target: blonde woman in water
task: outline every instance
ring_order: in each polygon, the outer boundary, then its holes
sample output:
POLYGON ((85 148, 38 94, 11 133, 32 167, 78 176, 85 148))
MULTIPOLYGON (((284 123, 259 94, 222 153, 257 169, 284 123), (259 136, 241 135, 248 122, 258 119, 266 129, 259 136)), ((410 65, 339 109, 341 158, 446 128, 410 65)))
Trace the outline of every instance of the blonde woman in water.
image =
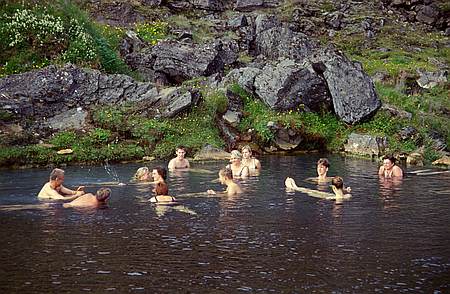
POLYGON ((242 150, 242 164, 248 167, 250 172, 252 173, 256 173, 260 171, 261 169, 261 164, 259 160, 254 157, 252 157, 252 151, 250 146, 249 145, 245 145, 241 150, 242 150))
POLYGON ((133 178, 133 180, 138 181, 150 181, 151 177, 150 171, 148 167, 140 167, 136 172, 133 178))
POLYGON ((246 178, 249 176, 250 172, 248 166, 245 165, 241 162, 242 158, 242 154, 237 150, 232 150, 231 153, 230 162, 231 163, 226 166, 226 168, 231 170, 234 178, 246 178))

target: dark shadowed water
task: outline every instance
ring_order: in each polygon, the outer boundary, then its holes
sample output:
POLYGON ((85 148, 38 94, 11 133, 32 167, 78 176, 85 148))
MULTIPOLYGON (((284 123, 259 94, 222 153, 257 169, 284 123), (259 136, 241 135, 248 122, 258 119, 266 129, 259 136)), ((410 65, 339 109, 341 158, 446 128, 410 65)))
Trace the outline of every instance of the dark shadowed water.
POLYGON ((91 192, 108 182, 118 179, 127 186, 107 184, 114 191, 107 209, 81 211, 62 208, 60 202, 46 206, 35 197, 47 178, 51 169, 16 170, 0 170, 0 293, 67 293, 111 291, 117 293, 236 293, 240 292, 309 293, 449 293, 450 287, 450 173, 422 175, 410 174, 401 182, 380 181, 377 176, 377 164, 369 161, 332 156, 329 175, 340 174, 352 189, 353 197, 342 205, 335 205, 333 201, 314 198, 299 192, 285 192, 284 177, 291 176, 302 186, 317 188, 314 184, 301 180, 315 175, 315 163, 320 155, 307 155, 295 157, 265 157, 262 161, 264 169, 260 176, 241 182, 247 193, 234 197, 207 197, 203 192, 210 188, 220 191, 216 171, 226 163, 193 164, 200 170, 169 175, 170 194, 178 197, 184 206, 161 209, 144 202, 151 194, 149 185, 130 185, 129 181, 139 164, 113 165, 109 175, 103 167, 70 167, 66 169, 66 186, 73 187, 85 182, 91 192))

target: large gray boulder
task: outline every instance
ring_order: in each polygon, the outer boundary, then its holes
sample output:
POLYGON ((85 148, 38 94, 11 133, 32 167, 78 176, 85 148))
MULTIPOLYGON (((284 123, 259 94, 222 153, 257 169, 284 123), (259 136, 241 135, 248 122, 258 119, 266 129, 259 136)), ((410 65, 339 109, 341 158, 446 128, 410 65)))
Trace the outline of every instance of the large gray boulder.
POLYGON ((365 73, 360 65, 351 61, 341 54, 332 50, 324 50, 309 58, 316 63, 316 72, 321 73, 326 81, 329 91, 331 95, 335 112, 343 121, 349 124, 354 124, 368 118, 376 112, 381 105, 381 102, 375 90, 374 84, 369 76, 365 73))
POLYGON ((205 10, 210 11, 222 11, 225 9, 224 5, 224 1, 220 0, 190 0, 191 4, 196 8, 205 10))
POLYGON ((258 15, 255 21, 255 38, 254 42, 255 50, 255 54, 261 56, 266 59, 275 60, 279 59, 281 57, 292 59, 299 62, 303 62, 307 57, 312 55, 315 50, 319 48, 318 44, 302 33, 292 31, 290 28, 282 24, 275 16, 265 15, 258 15))
POLYGON ((155 59, 153 69, 154 70, 163 74, 172 82, 177 83, 197 77, 202 76, 208 76, 223 70, 224 64, 219 52, 214 44, 199 45, 191 44, 186 44, 176 41, 165 41, 157 44, 152 50, 152 54, 155 59))
POLYGON ((298 64, 292 60, 285 59, 274 65, 266 65, 260 73, 255 78, 254 86, 255 92, 263 102, 271 108, 280 111, 294 110, 300 107, 307 111, 312 111, 329 110, 331 107, 331 98, 328 92, 325 80, 315 72, 311 66, 298 64))
POLYGON ((251 67, 243 67, 245 68, 234 69, 228 73, 226 77, 222 81, 220 86, 223 87, 226 85, 233 83, 236 83, 249 93, 253 93, 254 89, 255 78, 261 71, 260 69, 251 67))
POLYGON ((234 9, 238 11, 250 11, 263 8, 276 7, 279 5, 280 1, 276 0, 237 0, 234 9))
POLYGON ((347 144, 344 144, 345 152, 352 154, 366 156, 371 156, 369 157, 375 156, 377 157, 382 154, 387 146, 387 139, 384 137, 375 137, 365 134, 351 133, 348 138, 347 144))
POLYGON ((12 114, 18 119, 33 117, 36 122, 41 122, 55 129, 64 129, 61 123, 77 128, 82 126, 86 117, 85 111, 93 108, 97 105, 107 105, 122 104, 128 102, 135 102, 146 106, 141 110, 153 116, 172 117, 188 108, 198 101, 198 94, 178 88, 171 88, 160 91, 150 83, 137 82, 127 75, 103 74, 95 70, 83 69, 70 65, 61 68, 50 66, 46 68, 21 74, 8 76, 0 80, 0 109, 12 114), (67 111, 67 115, 60 116, 67 111))
POLYGON ((96 70, 82 69, 69 64, 61 68, 50 66, 42 69, 6 77, 0 80, 0 108, 11 112, 21 117, 33 116, 38 117, 50 117, 72 108, 79 107, 86 107, 97 104, 115 104, 130 101, 140 101, 154 91, 153 85, 149 83, 142 83, 134 81, 131 77, 125 75, 111 74, 113 75, 103 74, 96 70))
POLYGON ((191 107, 192 104, 196 103, 198 99, 197 99, 196 95, 179 87, 173 87, 169 88, 166 88, 159 91, 158 94, 142 102, 141 105, 142 109, 145 109, 145 113, 150 117, 162 117, 171 118, 184 111, 191 107))
POLYGON ((345 122, 349 124, 354 124, 369 117, 374 114, 381 105, 381 103, 376 93, 374 85, 369 76, 365 73, 360 65, 351 61, 332 47, 323 49, 305 35, 293 31, 288 27, 282 25, 274 16, 258 15, 255 21, 256 32, 255 45, 255 52, 261 57, 266 59, 275 60, 282 58, 291 59, 302 65, 305 61, 313 65, 313 68, 317 75, 322 76, 325 80, 332 98, 334 109, 337 115, 345 122))

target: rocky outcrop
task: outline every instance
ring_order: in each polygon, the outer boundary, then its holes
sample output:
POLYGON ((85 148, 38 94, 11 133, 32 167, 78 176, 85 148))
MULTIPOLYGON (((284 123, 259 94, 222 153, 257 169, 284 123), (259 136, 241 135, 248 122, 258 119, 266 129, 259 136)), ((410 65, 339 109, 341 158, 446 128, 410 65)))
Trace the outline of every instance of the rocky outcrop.
POLYGON ((360 65, 349 60, 344 56, 334 51, 326 50, 319 53, 311 58, 318 64, 322 64, 323 66, 317 66, 317 71, 323 71, 323 76, 327 83, 332 99, 335 113, 345 122, 349 124, 354 124, 363 120, 367 119, 377 111, 382 104, 377 94, 373 83, 369 76, 365 73, 360 65))
POLYGON ((279 5, 280 1, 276 0, 236 0, 234 9, 238 11, 252 11, 257 9, 273 7, 277 7, 279 5))
POLYGON ((214 147, 210 145, 206 145, 199 151, 194 155, 194 160, 198 161, 207 160, 227 160, 230 158, 231 154, 221 149, 217 148, 214 147))
POLYGON ((157 82, 161 84, 179 84, 184 81, 202 76, 209 76, 213 74, 223 72, 224 66, 234 63, 238 57, 238 45, 235 41, 229 40, 218 41, 214 43, 201 45, 172 40, 160 42, 152 48, 142 48, 132 45, 140 42, 134 40, 122 44, 123 49, 121 52, 127 64, 134 70, 136 70, 142 74, 146 80, 157 82))
POLYGON ((150 96, 154 95, 156 89, 149 83, 142 83, 134 81, 131 77, 124 75, 112 75, 102 74, 98 71, 82 69, 69 64, 61 68, 50 66, 43 69, 6 77, 0 80, 0 107, 22 117, 32 116, 45 118, 50 117, 72 108, 81 107, 85 108, 97 104, 116 104, 131 101, 137 102, 145 99, 150 96))
POLYGON ((384 137, 374 137, 367 135, 363 134, 351 133, 348 138, 347 145, 346 143, 344 147, 346 153, 365 156, 380 156, 384 151, 387 146, 387 139, 384 137))
POLYGON ((268 65, 264 67, 258 75, 256 75, 254 84, 255 92, 266 105, 275 110, 283 111, 300 109, 310 111, 331 110, 331 98, 329 94, 325 80, 314 71, 311 66, 300 65, 291 60, 285 59, 274 65, 268 65))
POLYGON ((442 71, 430 72, 420 72, 420 76, 417 80, 417 84, 421 87, 426 89, 430 89, 438 85, 442 85, 446 83, 447 81, 448 71, 446 70, 440 70, 442 71))
POLYGON ((268 122, 268 126, 272 131, 274 136, 272 141, 278 149, 286 151, 292 150, 296 149, 303 140, 303 137, 295 130, 291 128, 286 128, 272 122, 268 122))
POLYGON ((33 117, 37 126, 41 124, 54 129, 81 128, 85 123, 88 110, 99 105, 105 105, 122 104, 126 102, 135 102, 142 105, 142 112, 149 116, 172 117, 185 110, 198 101, 200 95, 195 91, 189 91, 179 88, 168 88, 159 92, 153 84, 137 82, 127 75, 112 75, 102 74, 98 71, 83 69, 70 65, 60 68, 53 66, 22 74, 9 76, 0 80, 0 109, 12 114, 15 118, 23 122, 25 118, 33 117))

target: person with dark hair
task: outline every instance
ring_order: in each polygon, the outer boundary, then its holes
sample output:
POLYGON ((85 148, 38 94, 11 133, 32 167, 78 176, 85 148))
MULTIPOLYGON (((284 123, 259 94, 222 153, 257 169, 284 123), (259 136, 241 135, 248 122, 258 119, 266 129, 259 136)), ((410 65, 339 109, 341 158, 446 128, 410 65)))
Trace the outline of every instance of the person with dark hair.
POLYGON ((317 163, 317 168, 316 168, 318 176, 316 178, 318 182, 328 182, 332 179, 328 177, 327 178, 327 173, 330 166, 330 164, 327 158, 320 158, 317 163))
POLYGON ((337 204, 342 204, 342 202, 343 200, 351 197, 351 194, 345 194, 346 189, 344 189, 344 183, 342 178, 338 176, 337 176, 332 179, 332 189, 335 195, 336 203, 337 204))
MULTIPOLYGON (((317 175, 319 176, 315 177, 308 178, 305 180, 309 181, 313 181, 319 183, 324 183, 329 182, 333 179, 331 177, 327 177, 327 173, 330 166, 330 164, 327 158, 320 158, 317 162, 317 168, 316 166, 317 175)), ((285 184, 287 188, 290 188, 290 186, 294 187, 298 187, 297 186, 293 178, 287 177, 285 180, 285 184)), ((346 189, 350 189, 349 187, 346 189)))
POLYGON ((285 185, 287 190, 294 191, 299 191, 307 194, 314 197, 326 199, 331 200, 335 199, 337 204, 341 204, 343 199, 346 199, 352 196, 349 194, 345 194, 346 190, 347 192, 351 189, 345 189, 344 186, 343 179, 340 177, 334 177, 332 180, 332 188, 334 195, 330 193, 302 187, 298 187, 295 182, 292 178, 287 178, 285 181, 285 185))
MULTIPOLYGON (((221 169, 219 172, 219 179, 222 185, 228 186, 225 192, 228 196, 231 196, 242 193, 242 189, 241 188, 238 184, 233 181, 233 173, 231 169, 225 168, 227 169, 221 169)), ((217 193, 215 191, 210 189, 211 190, 207 190, 207 194, 213 195, 217 193)))
POLYGON ((84 191, 84 186, 79 186, 76 190, 72 190, 67 188, 62 185, 64 181, 65 176, 64 175, 64 170, 58 168, 54 168, 50 174, 50 178, 48 182, 43 186, 38 195, 38 198, 47 199, 70 200, 72 200, 86 193, 84 191))
POLYGON ((184 146, 178 146, 176 150, 176 158, 174 158, 169 161, 168 168, 170 170, 181 169, 185 169, 190 168, 190 166, 189 162, 185 157, 186 151, 184 146))
POLYGON ((93 208, 106 204, 107 199, 110 197, 111 193, 111 189, 107 188, 101 188, 96 192, 96 196, 91 193, 87 193, 68 203, 63 204, 64 209, 65 208, 74 207, 91 207, 93 208))
POLYGON ((383 164, 379 169, 379 173, 378 173, 380 177, 388 178, 392 178, 396 177, 397 178, 401 178, 403 177, 403 173, 402 169, 395 164, 396 162, 396 158, 392 156, 387 155, 383 157, 383 164))
POLYGON ((166 180, 166 176, 167 174, 165 169, 161 167, 157 167, 153 169, 152 174, 155 186, 155 187, 152 191, 156 194, 150 200, 150 202, 160 204, 171 205, 169 204, 174 204, 178 201, 173 196, 169 196, 168 193, 168 187, 165 181, 166 180))

